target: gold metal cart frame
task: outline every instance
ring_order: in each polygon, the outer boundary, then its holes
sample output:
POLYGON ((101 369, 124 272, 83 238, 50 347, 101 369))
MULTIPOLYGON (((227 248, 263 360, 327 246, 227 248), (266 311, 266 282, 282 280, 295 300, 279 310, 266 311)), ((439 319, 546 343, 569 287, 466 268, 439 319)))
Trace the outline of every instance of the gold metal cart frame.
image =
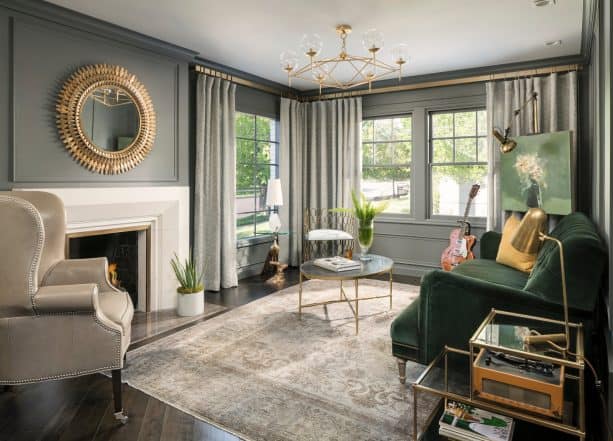
POLYGON ((355 324, 356 336, 359 332, 359 301, 384 298, 389 298, 389 307, 392 308, 393 296, 393 261, 386 257, 374 255, 370 255, 373 260, 362 263, 362 267, 358 270, 354 270, 341 272, 335 272, 323 269, 314 265, 313 261, 304 262, 300 267, 299 288, 299 301, 298 310, 300 320, 302 317, 302 309, 304 308, 346 302, 349 306, 355 318, 355 324), (335 280, 340 282, 340 295, 338 300, 333 300, 304 304, 302 303, 303 289, 303 279, 335 280), (359 297, 359 279, 380 275, 389 273, 389 293, 385 295, 381 295, 364 297, 359 297), (347 295, 343 282, 353 280, 355 293, 355 297, 351 298, 347 295))
MULTIPOLYGON (((443 350, 427 367, 413 384, 413 439, 417 441, 423 437, 424 433, 418 431, 417 410, 418 394, 423 392, 435 395, 443 398, 445 407, 448 399, 480 408, 488 411, 505 415, 515 419, 524 421, 574 436, 582 441, 586 440, 585 405, 584 389, 585 385, 585 366, 582 359, 584 351, 583 342, 583 324, 569 323, 569 327, 576 329, 576 350, 577 356, 575 360, 551 357, 534 353, 527 354, 523 352, 477 342, 477 337, 486 325, 493 320, 496 315, 501 315, 522 319, 537 320, 551 324, 564 326, 565 322, 561 321, 493 309, 478 328, 470 340, 470 350, 466 351, 446 346, 443 350), (480 347, 497 348, 513 355, 552 363, 564 366, 575 371, 577 375, 565 374, 566 379, 576 382, 578 390, 578 403, 577 424, 573 425, 542 416, 522 411, 515 408, 480 399, 473 396, 472 373, 471 367, 480 347), (463 395, 449 391, 448 376, 448 356, 451 352, 466 356, 469 363, 469 395, 463 395), (435 367, 440 365, 442 360, 444 369, 444 385, 440 389, 422 384, 435 367)), ((433 419, 437 413, 435 408, 429 416, 424 427, 427 429, 433 423, 433 419)))

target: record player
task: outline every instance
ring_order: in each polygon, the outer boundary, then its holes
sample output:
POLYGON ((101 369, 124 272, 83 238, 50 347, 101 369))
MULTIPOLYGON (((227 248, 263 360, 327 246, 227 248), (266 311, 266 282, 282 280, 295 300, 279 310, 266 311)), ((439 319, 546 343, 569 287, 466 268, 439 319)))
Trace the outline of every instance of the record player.
MULTIPOLYGON (((496 310, 492 310, 481 325, 469 340, 471 359, 471 397, 485 402, 485 400, 541 416, 562 421, 568 421, 574 418, 568 402, 564 402, 564 390, 575 386, 577 374, 577 367, 584 367, 581 359, 583 352, 582 340, 583 330, 581 324, 569 323, 572 344, 569 353, 554 345, 550 341, 566 323, 546 318, 496 310)), ((579 411, 579 420, 583 417, 579 411)))
POLYGON ((560 420, 563 415, 564 366, 517 356, 496 351, 486 348, 482 348, 473 363, 473 391, 474 397, 496 402, 560 420))

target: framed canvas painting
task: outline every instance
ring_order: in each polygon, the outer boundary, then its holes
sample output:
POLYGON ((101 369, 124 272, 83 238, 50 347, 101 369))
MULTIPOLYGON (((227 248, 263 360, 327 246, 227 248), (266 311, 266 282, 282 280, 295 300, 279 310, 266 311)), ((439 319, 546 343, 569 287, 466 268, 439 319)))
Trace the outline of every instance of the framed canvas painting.
POLYGON ((518 211, 525 211, 532 207, 539 207, 551 214, 567 215, 572 211, 573 203, 572 199, 571 160, 571 131, 566 131, 514 137, 518 146, 509 153, 501 154, 501 197, 503 210, 518 211))

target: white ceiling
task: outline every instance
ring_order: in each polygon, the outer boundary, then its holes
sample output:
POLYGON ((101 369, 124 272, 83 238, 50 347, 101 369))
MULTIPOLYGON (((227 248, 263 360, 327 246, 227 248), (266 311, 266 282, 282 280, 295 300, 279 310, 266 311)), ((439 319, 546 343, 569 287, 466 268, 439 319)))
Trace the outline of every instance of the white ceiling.
MULTIPOLYGON (((535 7, 532 0, 256 0, 50 0, 50 2, 199 52, 200 57, 285 84, 287 75, 279 67, 279 54, 286 49, 298 51, 303 33, 319 33, 324 43, 322 55, 329 56, 338 53, 338 39, 333 28, 340 23, 349 23, 355 31, 348 38, 348 52, 357 55, 366 54, 361 45, 361 34, 373 26, 384 32, 386 45, 379 58, 392 62, 390 50, 396 43, 408 43, 411 59, 404 70, 408 76, 578 54, 581 46, 582 0, 558 0, 555 6, 535 7), (546 48, 544 41, 562 40, 562 46, 546 48)), ((292 86, 304 89, 313 88, 311 83, 293 82, 292 86)))

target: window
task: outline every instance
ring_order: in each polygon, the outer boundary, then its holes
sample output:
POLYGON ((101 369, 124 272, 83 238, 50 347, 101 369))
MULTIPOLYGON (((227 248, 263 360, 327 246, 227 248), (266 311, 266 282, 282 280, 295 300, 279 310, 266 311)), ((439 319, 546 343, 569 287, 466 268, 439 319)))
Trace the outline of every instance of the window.
POLYGON ((236 201, 237 226, 237 239, 242 239, 270 233, 268 225, 269 209, 265 206, 267 184, 269 179, 278 177, 278 142, 277 129, 278 123, 273 119, 251 114, 236 112, 236 201))
POLYGON ((487 217, 487 190, 486 186, 487 170, 486 117, 486 110, 464 110, 449 112, 436 112, 430 113, 430 166, 431 188, 431 214, 435 216, 463 216, 471 185, 478 182, 481 186, 479 194, 473 201, 469 216, 474 217, 487 217))
POLYGON ((410 189, 412 145, 412 120, 411 116, 366 120, 362 124, 363 151, 362 164, 362 190, 367 199, 379 203, 388 203, 385 213, 410 213, 410 189))

